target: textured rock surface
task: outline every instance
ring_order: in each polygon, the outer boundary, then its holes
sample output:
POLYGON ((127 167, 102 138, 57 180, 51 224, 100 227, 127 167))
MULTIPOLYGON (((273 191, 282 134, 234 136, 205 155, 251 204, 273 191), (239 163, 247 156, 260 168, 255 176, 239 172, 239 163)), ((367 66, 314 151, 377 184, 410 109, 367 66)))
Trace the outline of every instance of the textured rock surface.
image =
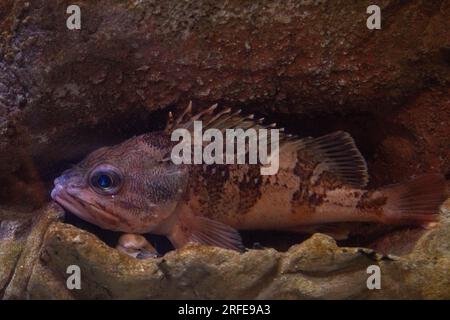
POLYGON ((70 1, 42 0, 0 0, 0 222, 0 297, 7 298, 347 298, 450 298, 449 224, 445 222, 437 229, 385 239, 373 247, 384 252, 387 247, 402 256, 395 260, 383 260, 368 251, 352 248, 339 248, 329 237, 318 235, 284 253, 273 250, 252 250, 242 255, 214 248, 187 248, 156 260, 136 261, 111 249, 91 234, 58 221, 62 213, 52 207, 40 208, 47 203, 50 185, 55 175, 93 149, 163 125, 164 114, 157 111, 168 107, 181 108, 191 99, 199 108, 216 102, 262 113, 301 134, 323 134, 339 128, 351 132, 368 161, 373 186, 400 181, 422 172, 450 173, 450 62, 450 1, 413 1, 381 0, 377 2, 382 7, 382 31, 370 31, 365 26, 366 8, 372 1, 323 0, 311 1, 262 1, 254 2, 201 0, 197 1, 78 1, 82 10, 82 31, 66 30, 66 9, 70 1), (83 288, 80 292, 65 289, 66 268, 71 262, 82 266, 83 288), (382 291, 368 291, 365 285, 367 265, 376 263, 382 268, 382 291), (406 247, 397 244, 405 236, 412 239, 406 247))
POLYGON ((29 298, 34 299, 72 299, 76 298, 93 299, 232 299, 347 299, 353 298, 370 299, 450 299, 450 220, 444 219, 438 228, 428 231, 419 239, 410 253, 400 256, 384 256, 368 249, 338 247, 332 238, 318 233, 304 242, 294 246, 284 253, 272 249, 250 250, 244 254, 212 247, 191 246, 177 251, 173 251, 158 259, 138 260, 125 255, 107 246, 95 236, 70 225, 59 222, 60 212, 57 206, 50 206, 38 214, 37 225, 26 241, 12 244, 11 240, 0 239, 0 261, 4 267, 0 273, 0 289, 5 299, 29 298), (78 265, 81 270, 82 290, 70 290, 66 289, 67 269, 71 265, 78 265), (371 265, 378 265, 381 270, 381 290, 368 290, 366 283, 368 277, 367 267, 371 265))

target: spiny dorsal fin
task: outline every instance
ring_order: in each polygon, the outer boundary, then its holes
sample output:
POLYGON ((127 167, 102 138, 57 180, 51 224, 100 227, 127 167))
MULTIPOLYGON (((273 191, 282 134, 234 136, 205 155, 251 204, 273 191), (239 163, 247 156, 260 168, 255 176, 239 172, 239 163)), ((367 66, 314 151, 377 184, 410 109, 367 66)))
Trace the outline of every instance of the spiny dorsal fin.
MULTIPOLYGON (((218 104, 215 104, 192 116, 192 103, 190 102, 188 106, 174 122, 173 117, 170 113, 167 125, 165 131, 169 133, 177 129, 186 129, 192 132, 194 129, 194 121, 202 121, 203 130, 212 129, 218 129, 224 134, 226 129, 241 129, 246 130, 252 128, 252 129, 265 128, 270 128, 274 125, 264 126, 262 123, 262 119, 255 119, 254 114, 246 116, 241 115, 241 110, 234 111, 230 108, 225 108, 219 111, 216 110, 218 104)), ((245 150, 240 151, 233 156, 239 157, 248 152, 248 148, 243 149, 245 150)), ((259 140, 260 136, 255 133, 256 136, 259 140)), ((270 136, 266 139, 270 142, 270 136)))
POLYGON ((192 102, 190 102, 187 108, 182 112, 178 118, 174 121, 171 113, 170 112, 167 125, 165 129, 166 132, 170 132, 178 128, 182 128, 192 130, 193 128, 194 121, 202 121, 204 130, 209 128, 213 128, 221 130, 237 128, 243 128, 241 129, 264 127, 256 120, 255 120, 253 115, 245 116, 241 116, 241 110, 234 111, 230 108, 225 108, 217 112, 215 108, 219 105, 215 104, 192 116, 192 102))
POLYGON ((342 131, 338 131, 318 138, 300 138, 294 135, 285 134, 283 128, 278 128, 275 123, 267 125, 263 124, 263 118, 259 119, 255 119, 254 115, 245 116, 241 115, 241 110, 233 111, 230 107, 217 111, 217 104, 213 105, 197 114, 192 117, 192 103, 189 104, 185 111, 174 122, 170 116, 169 119, 172 124, 168 130, 170 131, 179 128, 184 128, 189 130, 193 130, 193 124, 195 120, 202 120, 204 130, 211 128, 219 129, 223 132, 227 129, 249 129, 276 128, 280 130, 279 137, 280 153, 287 152, 295 152, 298 150, 307 150, 310 155, 315 158, 318 163, 315 174, 316 178, 324 171, 331 173, 344 183, 353 187, 362 188, 366 186, 368 182, 367 166, 365 161, 355 144, 350 134, 342 131))

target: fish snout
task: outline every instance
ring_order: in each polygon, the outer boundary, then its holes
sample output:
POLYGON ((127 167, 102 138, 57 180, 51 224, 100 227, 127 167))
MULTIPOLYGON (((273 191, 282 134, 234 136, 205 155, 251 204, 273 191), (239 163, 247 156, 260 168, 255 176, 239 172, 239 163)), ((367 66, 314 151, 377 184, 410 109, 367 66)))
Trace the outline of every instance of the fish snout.
POLYGON ((82 176, 73 170, 69 169, 62 173, 59 177, 55 178, 53 182, 55 186, 51 192, 51 196, 55 201, 55 197, 60 196, 64 193, 68 193, 70 194, 74 191, 82 187, 83 185, 82 181, 82 176))
POLYGON ((60 176, 56 178, 55 178, 53 182, 54 184, 54 186, 61 185, 62 183, 63 185, 64 179, 65 181, 64 176, 60 176))
POLYGON ((57 200, 55 199, 63 192, 64 188, 64 187, 61 183, 57 182, 58 178, 56 178, 54 183, 55 185, 51 192, 51 196, 53 200, 57 200))
POLYGON ((53 184, 54 182, 54 187, 51 192, 51 196, 53 200, 56 200, 56 197, 63 195, 61 194, 63 193, 68 181, 67 175, 64 174, 68 171, 65 171, 62 175, 54 179, 53 184))

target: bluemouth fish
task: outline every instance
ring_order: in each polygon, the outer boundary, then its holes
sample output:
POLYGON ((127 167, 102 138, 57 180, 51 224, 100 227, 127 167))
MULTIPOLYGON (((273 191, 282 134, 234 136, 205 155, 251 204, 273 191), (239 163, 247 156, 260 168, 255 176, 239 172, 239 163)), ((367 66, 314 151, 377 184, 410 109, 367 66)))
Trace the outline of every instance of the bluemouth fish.
MULTIPOLYGON (((446 198, 446 182, 443 176, 436 174, 428 174, 402 184, 391 185, 377 190, 366 190, 368 176, 366 163, 349 134, 341 131, 316 138, 301 138, 285 135, 280 136, 279 156, 280 160, 278 173, 270 176, 260 175, 260 164, 246 164, 176 165, 171 161, 170 154, 175 143, 171 141, 171 132, 178 127, 192 130, 194 120, 202 120, 206 128, 216 128, 223 131, 229 128, 262 128, 262 123, 228 109, 218 113, 212 107, 195 116, 191 116, 191 106, 175 121, 171 120, 166 130, 137 136, 115 146, 101 148, 88 155, 84 160, 55 179, 51 197, 66 209, 83 219, 105 229, 134 234, 152 233, 166 236, 177 249, 191 242, 239 250, 243 249, 241 238, 237 230, 281 230, 313 233, 317 231, 328 233, 337 238, 345 237, 346 231, 332 229, 332 224, 342 222, 370 222, 392 225, 410 225, 426 227, 438 220, 438 209, 446 198)), ((142 237, 125 237, 124 243, 131 247, 130 241, 137 239, 137 248, 142 237)))

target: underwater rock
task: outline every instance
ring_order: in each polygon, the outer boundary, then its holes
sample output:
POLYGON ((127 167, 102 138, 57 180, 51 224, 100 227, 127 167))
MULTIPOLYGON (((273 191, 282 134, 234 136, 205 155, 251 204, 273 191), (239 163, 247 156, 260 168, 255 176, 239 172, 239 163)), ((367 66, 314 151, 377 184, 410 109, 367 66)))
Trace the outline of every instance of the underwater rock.
POLYGON ((0 240, 0 261, 10 261, 9 265, 16 263, 15 269, 10 267, 0 273, 0 282, 5 299, 23 298, 40 299, 194 299, 361 299, 450 299, 450 221, 446 219, 436 228, 428 231, 419 239, 410 253, 400 256, 381 255, 370 249, 338 247, 333 239, 323 234, 315 234, 304 242, 293 246, 286 252, 279 252, 273 249, 250 250, 243 253, 212 247, 192 245, 176 251, 172 251, 160 258, 138 260, 128 256, 108 246, 91 233, 58 221, 62 212, 53 204, 39 214, 38 225, 23 243, 23 248, 17 248, 7 241, 0 240), (78 265, 81 271, 81 289, 68 290, 65 283, 69 276, 66 269, 71 265, 78 265), (379 266, 381 271, 381 290, 368 290, 367 285, 367 268, 373 265, 379 266))
POLYGON ((40 254, 43 238, 50 224, 63 216, 63 212, 61 208, 55 204, 50 204, 47 207, 24 218, 22 213, 17 213, 13 215, 7 211, 0 211, 0 225, 2 225, 10 219, 14 219, 14 226, 13 231, 21 230, 18 232, 12 232, 12 236, 0 238, 0 265, 4 273, 3 276, 0 272, 0 290, 1 296, 5 299, 17 299, 26 297, 26 291, 29 279, 32 273, 40 254), (24 228, 24 223, 29 228, 24 228), (6 266, 5 270, 2 266, 6 266))

